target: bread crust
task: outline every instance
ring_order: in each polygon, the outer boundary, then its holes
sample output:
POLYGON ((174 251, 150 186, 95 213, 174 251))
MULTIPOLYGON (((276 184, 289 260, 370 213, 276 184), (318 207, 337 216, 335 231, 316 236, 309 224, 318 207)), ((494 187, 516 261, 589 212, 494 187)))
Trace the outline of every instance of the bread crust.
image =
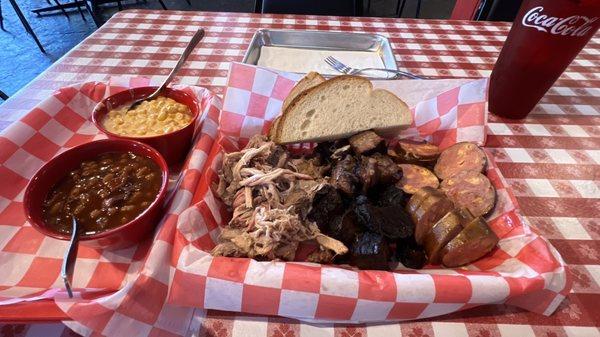
MULTIPOLYGON (((286 98, 282 104, 282 113, 290 104, 297 95, 303 91, 308 90, 303 88, 309 82, 316 81, 320 82, 317 85, 326 81, 326 79, 320 74, 316 72, 310 72, 301 79, 296 84, 291 90, 286 98)), ((274 139, 276 134, 276 130, 281 119, 281 114, 273 120, 273 121, 268 133, 269 139, 274 139)))
POLYGON ((281 140, 282 125, 284 124, 289 111, 295 107, 305 97, 311 93, 326 87, 333 85, 342 80, 349 79, 357 79, 361 81, 366 81, 371 89, 372 91, 372 84, 370 81, 360 77, 348 75, 342 75, 330 79, 304 91, 297 95, 288 106, 287 109, 283 110, 275 132, 274 142, 279 143, 281 140))
POLYGON ((383 89, 374 89, 371 81, 363 77, 348 75, 343 75, 334 77, 308 89, 303 91, 294 98, 285 110, 283 110, 279 118, 279 120, 276 124, 274 130, 270 135, 272 134, 272 139, 277 143, 281 143, 282 139, 282 130, 290 111, 294 109, 306 97, 320 90, 335 85, 339 82, 348 80, 357 81, 368 86, 370 94, 376 90, 386 92, 396 99, 399 105, 403 105, 407 111, 408 107, 404 101, 403 101, 390 91, 383 89))
POLYGON ((288 108, 293 99, 298 96, 298 94, 309 89, 315 85, 310 86, 308 89, 303 88, 306 85, 310 85, 307 83, 315 81, 320 82, 316 85, 323 83, 327 80, 320 74, 316 72, 310 72, 302 78, 292 89, 284 101, 282 105, 282 111, 288 108))

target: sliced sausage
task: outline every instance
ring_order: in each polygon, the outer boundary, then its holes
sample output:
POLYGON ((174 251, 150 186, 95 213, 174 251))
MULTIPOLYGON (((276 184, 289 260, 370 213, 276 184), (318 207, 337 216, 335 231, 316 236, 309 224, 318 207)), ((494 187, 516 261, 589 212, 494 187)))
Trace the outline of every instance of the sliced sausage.
POLYGON ((490 252, 495 247, 499 240, 495 233, 489 227, 483 218, 477 217, 467 224, 463 230, 442 249, 442 264, 447 267, 456 267, 472 263, 490 252))
POLYGON ((442 182, 440 188, 457 207, 466 207, 475 217, 484 215, 490 212, 494 206, 496 198, 495 190, 490 181, 486 176, 480 173, 465 171, 450 177, 442 182))
POLYGON ((410 215, 414 214, 420 205, 425 199, 427 197, 432 193, 435 193, 436 189, 428 186, 426 186, 418 190, 412 195, 407 204, 407 213, 408 211, 410 215))
POLYGON ((431 231, 426 234, 424 240, 424 247, 428 257, 430 264, 439 264, 441 261, 441 249, 446 246, 446 244, 460 233, 465 225, 473 219, 473 217, 467 209, 462 208, 458 208, 449 212, 443 217, 432 227, 431 231))
POLYGON ((390 147, 387 148, 386 154, 394 160, 395 162, 400 163, 406 163, 406 162, 398 153, 394 148, 390 147))
POLYGON ((482 172, 485 167, 487 160, 486 156, 483 150, 475 144, 470 142, 461 142, 453 145, 443 151, 440 155, 434 168, 434 173, 442 180, 446 179, 460 172, 482 172))
POLYGON ((426 142, 421 142, 406 140, 399 140, 397 147, 398 153, 403 156, 408 160, 422 160, 424 161, 437 159, 440 154, 439 146, 426 142))
POLYGON ((397 187, 402 188, 403 191, 409 194, 413 194, 417 192, 420 188, 427 186, 434 188, 438 188, 439 184, 439 180, 431 171, 424 167, 412 164, 401 164, 397 165, 402 169, 403 174, 401 179, 396 185, 397 187))
POLYGON ((367 154, 375 152, 384 149, 385 147, 384 139, 382 138, 374 132, 369 130, 357 134, 349 138, 349 142, 353 150, 357 154, 367 154))
POLYGON ((434 224, 455 207, 450 200, 441 192, 434 189, 421 203, 417 208, 415 212, 411 214, 412 219, 415 224, 415 239, 418 244, 423 244, 425 235, 429 232, 434 224))

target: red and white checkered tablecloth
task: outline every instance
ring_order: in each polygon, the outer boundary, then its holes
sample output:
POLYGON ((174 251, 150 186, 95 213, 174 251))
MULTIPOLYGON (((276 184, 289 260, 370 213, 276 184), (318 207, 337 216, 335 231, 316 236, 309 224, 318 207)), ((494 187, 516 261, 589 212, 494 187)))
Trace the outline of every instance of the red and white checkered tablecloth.
MULTIPOLYGON (((192 335, 215 336, 382 336, 398 335, 415 337, 452 336, 599 336, 600 311, 595 307, 600 298, 600 37, 597 34, 528 118, 517 123, 490 116, 487 144, 500 170, 516 194, 523 213, 538 231, 556 247, 569 265, 574 281, 573 289, 556 313, 547 317, 506 306, 486 306, 424 321, 378 325, 311 325, 288 319, 186 309, 168 322, 178 322, 192 335)), ((207 37, 191 56, 179 79, 181 83, 207 87, 220 94, 225 83, 229 61, 240 61, 255 30, 261 28, 372 32, 388 36, 392 42, 399 68, 430 76, 453 77, 475 77, 488 76, 508 30, 508 24, 435 20, 405 20, 374 18, 349 18, 284 15, 260 15, 236 13, 169 12, 159 11, 126 11, 117 14, 105 25, 24 89, 0 107, 0 129, 19 118, 58 88, 78 82, 102 80, 115 75, 143 75, 155 80, 164 78, 197 27, 207 28, 207 37)), ((0 325, 0 336, 69 336, 72 332, 59 324, 25 325, 0 325)))

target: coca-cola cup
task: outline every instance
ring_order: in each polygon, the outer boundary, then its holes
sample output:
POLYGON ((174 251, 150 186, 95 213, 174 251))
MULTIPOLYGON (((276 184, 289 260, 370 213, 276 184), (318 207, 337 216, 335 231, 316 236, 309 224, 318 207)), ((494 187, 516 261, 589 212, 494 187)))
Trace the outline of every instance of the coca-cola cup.
POLYGON ((600 0, 524 0, 492 72, 490 83, 489 110, 498 116, 515 119, 525 118, 600 27, 600 0))

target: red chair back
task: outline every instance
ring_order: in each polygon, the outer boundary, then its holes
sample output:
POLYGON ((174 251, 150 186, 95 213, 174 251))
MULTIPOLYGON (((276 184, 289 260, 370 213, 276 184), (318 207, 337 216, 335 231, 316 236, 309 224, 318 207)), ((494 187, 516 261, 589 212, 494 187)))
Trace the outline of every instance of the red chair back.
POLYGON ((457 20, 472 20, 476 19, 475 16, 478 9, 482 0, 457 0, 454 8, 451 15, 450 19, 457 20))

